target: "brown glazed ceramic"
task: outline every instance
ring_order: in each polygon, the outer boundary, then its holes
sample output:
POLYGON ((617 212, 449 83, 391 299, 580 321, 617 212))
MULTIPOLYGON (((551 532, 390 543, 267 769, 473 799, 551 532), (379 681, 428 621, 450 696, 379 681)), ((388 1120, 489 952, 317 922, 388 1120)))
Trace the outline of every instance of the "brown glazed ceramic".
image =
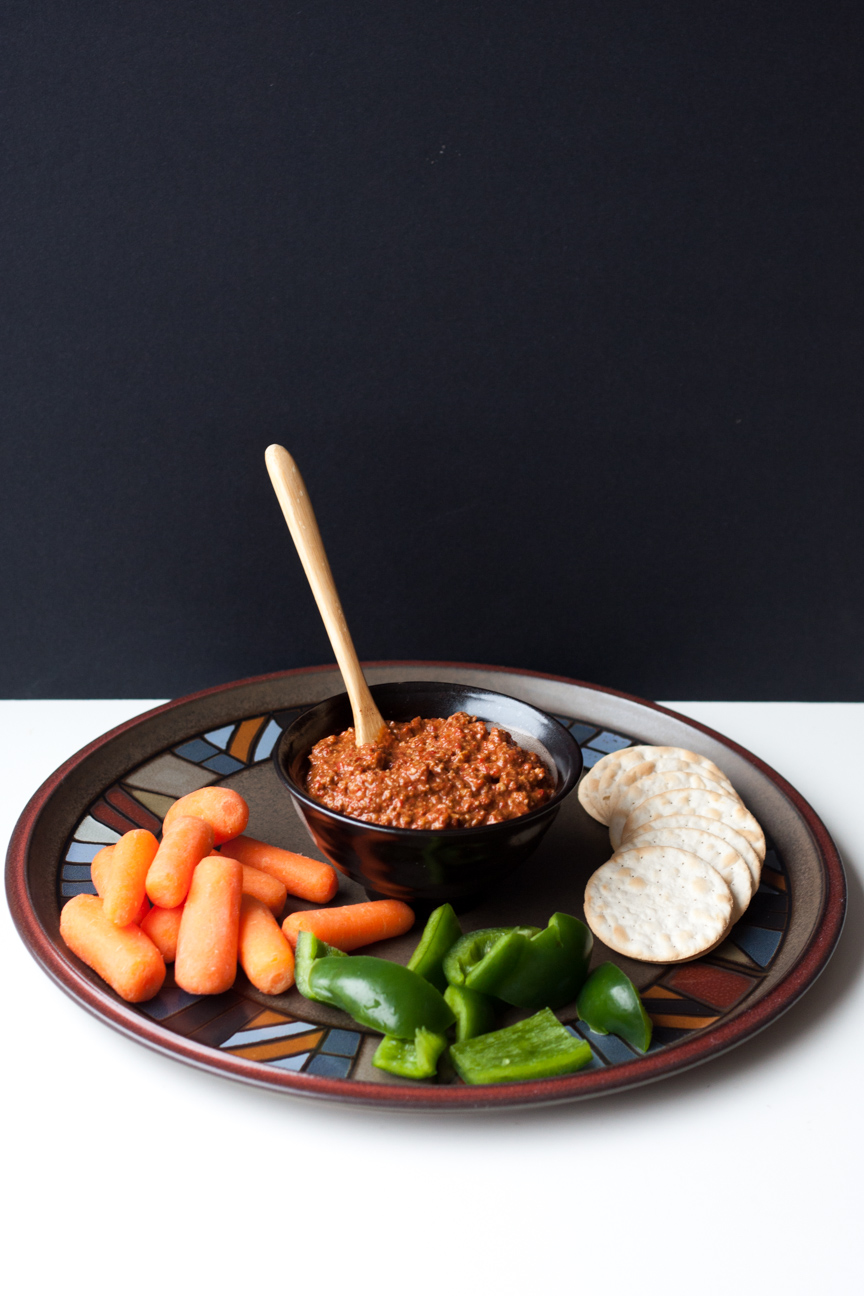
MULTIPOLYGON (((477 665, 427 662, 374 664, 365 670, 371 684, 427 680, 498 691, 545 711, 572 729, 589 767, 605 752, 636 742, 677 745, 698 751, 718 763, 765 829, 770 846, 760 890, 724 945, 692 963, 664 968, 623 959, 595 943, 594 964, 613 958, 637 984, 655 1027, 650 1052, 637 1056, 613 1036, 597 1037, 586 1031, 571 1004, 558 1016, 592 1045, 592 1065, 579 1073, 545 1081, 470 1088, 445 1074, 437 1084, 397 1080, 370 1065, 377 1038, 334 1009, 308 1002, 294 990, 273 999, 256 992, 241 975, 227 995, 195 998, 176 989, 172 976, 150 1004, 126 1005, 64 946, 59 934, 59 912, 65 898, 91 887, 88 863, 99 846, 134 826, 157 829, 174 797, 217 780, 240 791, 250 803, 249 834, 295 850, 318 855, 274 770, 271 754, 282 733, 303 710, 341 691, 340 677, 332 666, 243 680, 178 700, 122 725, 74 755, 35 793, 16 826, 7 856, 7 893, 14 920, 29 950, 62 989, 109 1025, 156 1050, 214 1073, 288 1094, 407 1110, 457 1110, 556 1103, 610 1093, 680 1072, 743 1042, 774 1020, 808 989, 829 960, 842 928, 847 893, 841 862, 823 823, 795 789, 761 761, 712 730, 638 698, 568 679, 477 665)), ((585 880, 610 853, 607 831, 587 816, 571 792, 536 852, 462 918, 465 930, 520 923, 543 926, 555 909, 580 915, 585 880)), ((418 929, 407 936, 368 950, 405 963, 418 938, 418 929)), ((365 898, 357 883, 343 878, 335 904, 365 898)))

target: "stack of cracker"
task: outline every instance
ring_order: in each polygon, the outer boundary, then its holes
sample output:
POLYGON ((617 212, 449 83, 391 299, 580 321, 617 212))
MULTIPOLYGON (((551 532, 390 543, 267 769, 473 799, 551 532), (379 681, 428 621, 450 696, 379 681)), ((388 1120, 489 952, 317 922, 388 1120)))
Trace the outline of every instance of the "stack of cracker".
POLYGON ((635 746, 607 755, 591 769, 579 785, 578 798, 591 817, 608 826, 614 855, 589 878, 585 894, 585 918, 595 935, 613 950, 629 958, 666 964, 694 959, 720 944, 745 910, 759 886, 766 845, 762 829, 716 764, 689 750, 673 747, 635 746))

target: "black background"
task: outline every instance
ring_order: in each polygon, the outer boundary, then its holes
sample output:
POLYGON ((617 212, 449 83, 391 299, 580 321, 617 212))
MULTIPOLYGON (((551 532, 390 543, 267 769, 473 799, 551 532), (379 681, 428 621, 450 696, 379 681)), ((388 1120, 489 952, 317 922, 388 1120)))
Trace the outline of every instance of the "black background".
POLYGON ((332 659, 262 463, 267 443, 284 442, 304 471, 361 657, 475 660, 572 675, 655 698, 862 699, 862 424, 860 3, 457 2, 341 3, 29 3, 2 6, 2 279, 0 693, 6 696, 165 696, 256 673, 332 659))

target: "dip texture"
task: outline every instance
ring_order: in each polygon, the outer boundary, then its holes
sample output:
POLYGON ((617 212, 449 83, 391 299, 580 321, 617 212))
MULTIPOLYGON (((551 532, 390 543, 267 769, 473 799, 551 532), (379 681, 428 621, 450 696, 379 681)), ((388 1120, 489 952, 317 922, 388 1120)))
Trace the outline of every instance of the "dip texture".
POLYGON ((443 719, 416 719, 406 722, 388 722, 387 731, 377 743, 356 747, 353 727, 318 742, 310 752, 306 789, 310 796, 336 812, 368 822, 395 827, 425 829, 468 828, 496 823, 518 817, 546 803, 554 793, 554 782, 539 756, 518 746, 504 729, 488 729, 483 721, 461 712, 443 719))

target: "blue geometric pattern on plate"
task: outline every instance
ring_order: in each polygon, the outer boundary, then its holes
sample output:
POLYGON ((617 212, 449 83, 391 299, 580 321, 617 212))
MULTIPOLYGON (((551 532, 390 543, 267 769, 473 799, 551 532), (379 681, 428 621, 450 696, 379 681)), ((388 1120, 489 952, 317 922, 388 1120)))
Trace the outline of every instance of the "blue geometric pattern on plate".
POLYGON ((582 722, 575 722, 569 725, 570 731, 578 743, 584 745, 597 730, 596 726, 589 725, 582 722))
POLYGON ((89 865, 95 857, 103 848, 103 843, 93 843, 71 842, 66 853, 66 861, 70 863, 85 863, 89 865))
POLYGON ((331 1078, 344 1079, 349 1075, 352 1065, 351 1059, 320 1053, 313 1057, 306 1068, 307 1073, 331 1078))
POLYGON ((603 731, 590 741, 590 745, 593 749, 598 750, 606 754, 620 750, 631 745, 631 739, 609 731, 603 731))
POLYGON ((612 1063, 631 1062, 638 1055, 615 1035, 600 1035, 590 1030, 583 1022, 578 1022, 577 1031, 588 1041, 594 1051, 607 1062, 612 1063))
POLYGON ((91 881, 91 872, 89 864, 67 864, 63 865, 62 874, 62 878, 67 881, 91 881))
POLYGON ((253 760, 259 762, 269 758, 278 739, 283 731, 277 723, 271 719, 258 740, 255 748, 253 760))
POLYGON ((225 749, 227 746, 236 726, 233 723, 216 730, 205 733, 203 736, 206 741, 221 749, 225 749))
POLYGON ((243 762, 223 753, 219 753, 211 758, 200 762, 205 767, 221 775, 226 776, 236 772, 244 767, 243 762))
POLYGON ((202 762, 218 753, 218 748, 202 739, 196 738, 178 747, 174 748, 175 754, 194 763, 202 762))
POLYGON ((281 1059, 274 1059, 269 1061, 267 1065, 275 1066, 285 1070, 300 1072, 311 1055, 308 1053, 301 1054, 292 1056, 281 1059))
POLYGON ((783 938, 783 931, 777 931, 751 926, 745 923, 740 923, 732 930, 731 939, 761 967, 766 967, 774 957, 783 938))

